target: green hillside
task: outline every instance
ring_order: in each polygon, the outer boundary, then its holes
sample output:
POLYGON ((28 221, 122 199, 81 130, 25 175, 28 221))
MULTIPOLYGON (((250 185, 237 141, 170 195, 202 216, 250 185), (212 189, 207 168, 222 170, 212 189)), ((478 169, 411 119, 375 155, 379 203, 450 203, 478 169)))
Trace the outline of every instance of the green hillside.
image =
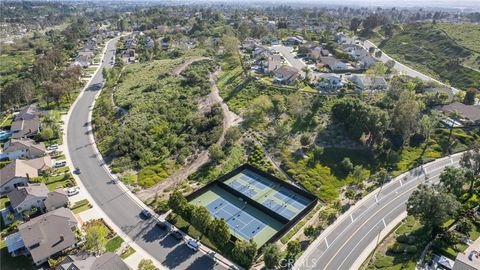
POLYGON ((472 69, 465 66, 463 62, 471 58, 476 54, 469 49, 466 48, 455 41, 443 31, 432 24, 428 24, 414 23, 416 24, 405 25, 403 31, 395 33, 392 38, 382 41, 379 45, 380 48, 396 59, 412 67, 450 84, 455 87, 462 89, 466 89, 470 87, 478 87, 480 84, 480 73, 472 69))

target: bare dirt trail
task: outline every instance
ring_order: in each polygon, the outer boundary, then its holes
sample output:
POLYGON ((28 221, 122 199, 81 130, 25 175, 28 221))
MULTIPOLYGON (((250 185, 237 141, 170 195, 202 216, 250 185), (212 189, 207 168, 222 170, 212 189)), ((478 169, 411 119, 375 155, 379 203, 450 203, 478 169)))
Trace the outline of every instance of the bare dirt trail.
POLYGON ((211 58, 207 57, 203 57, 197 56, 199 57, 192 57, 187 59, 181 64, 176 67, 172 70, 172 74, 176 76, 180 76, 180 73, 192 63, 204 60, 208 60, 211 58))
MULTIPOLYGON (((208 150, 203 150, 198 155, 196 159, 191 163, 176 171, 169 177, 149 188, 140 191, 136 193, 136 196, 143 201, 162 193, 165 189, 174 185, 182 181, 195 172, 202 166, 208 162, 209 158, 208 150)), ((215 104, 220 104, 223 112, 223 129, 222 134, 217 143, 219 144, 223 143, 226 131, 232 126, 238 125, 243 119, 230 110, 219 94, 219 90, 216 84, 218 70, 217 72, 209 74, 209 79, 211 91, 209 95, 202 99, 199 103, 199 108, 202 113, 208 110, 215 104)), ((197 57, 195 58, 191 58, 175 68, 175 69, 171 72, 177 76, 190 64, 194 62, 209 59, 205 57, 197 57)))

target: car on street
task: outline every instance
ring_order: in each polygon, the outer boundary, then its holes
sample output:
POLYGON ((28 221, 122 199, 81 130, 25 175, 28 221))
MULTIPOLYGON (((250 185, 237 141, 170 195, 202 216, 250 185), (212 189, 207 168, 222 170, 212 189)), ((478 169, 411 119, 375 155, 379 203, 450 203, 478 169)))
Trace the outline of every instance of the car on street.
POLYGON ((152 217, 152 214, 147 210, 145 209, 141 211, 141 215, 146 218, 147 218, 147 219, 152 217))
POLYGON ((182 240, 183 238, 183 236, 181 232, 177 230, 172 230, 170 233, 170 235, 179 240, 182 240))
POLYGON ((162 230, 166 230, 168 226, 163 222, 162 221, 158 221, 156 224, 156 226, 160 228, 162 230))
POLYGON ((79 168, 74 168, 76 169, 72 172, 75 174, 79 175, 81 172, 79 168))
POLYGON ((79 193, 79 187, 72 187, 68 188, 65 190, 68 197, 69 196, 73 196, 79 193))
POLYGON ((62 161, 55 161, 53 165, 54 168, 58 168, 61 167, 66 166, 66 161, 64 160, 60 160, 62 161))
POLYGON ((196 252, 199 248, 200 246, 200 244, 198 240, 196 240, 191 239, 187 241, 186 242, 187 247, 196 252))

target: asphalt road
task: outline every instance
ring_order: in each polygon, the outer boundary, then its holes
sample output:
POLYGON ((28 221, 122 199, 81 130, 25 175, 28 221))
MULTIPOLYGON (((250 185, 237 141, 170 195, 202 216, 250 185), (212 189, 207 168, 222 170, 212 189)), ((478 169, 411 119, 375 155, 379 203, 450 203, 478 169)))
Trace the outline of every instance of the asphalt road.
POLYGON ((297 69, 303 74, 304 74, 303 68, 307 66, 306 64, 299 59, 294 57, 296 56, 292 54, 293 47, 290 47, 282 45, 275 45, 270 48, 277 50, 282 56, 283 56, 290 66, 291 66, 297 69))
MULTIPOLYGON (((168 269, 225 269, 220 265, 216 264, 209 256, 201 252, 195 253, 186 247, 184 243, 175 239, 156 227, 154 219, 145 220, 139 215, 142 209, 129 195, 124 193, 122 189, 114 184, 110 184, 111 179, 107 173, 102 167, 89 138, 90 128, 88 118, 95 96, 101 88, 103 80, 102 72, 97 72, 88 87, 72 109, 67 129, 68 150, 74 167, 81 169, 80 179, 91 196, 111 220, 147 252, 154 257, 168 269)), ((110 62, 115 52, 115 42, 110 42, 108 46, 104 60, 101 65, 108 68, 112 66, 110 62)))
POLYGON ((295 269, 357 269, 373 249, 371 243, 377 244, 380 232, 384 229, 406 210, 406 202, 411 194, 420 183, 435 183, 439 181, 439 175, 446 166, 457 165, 461 155, 457 154, 452 156, 434 161, 424 166, 427 178, 420 168, 415 169, 401 176, 394 179, 373 196, 361 202, 343 215, 313 242, 295 264, 295 269))
MULTIPOLYGON (((378 58, 375 59, 382 61, 381 62, 385 63, 390 60, 392 60, 396 63, 393 67, 394 69, 403 74, 407 75, 411 77, 415 77, 426 81, 434 81, 442 85, 447 86, 442 82, 441 82, 431 77, 411 68, 397 61, 382 51, 382 55, 378 58)), ((368 51, 370 47, 378 48, 377 46, 368 40, 366 40, 363 44, 366 50, 368 51)), ((451 87, 452 90, 454 94, 458 92, 459 90, 455 88, 451 87)))

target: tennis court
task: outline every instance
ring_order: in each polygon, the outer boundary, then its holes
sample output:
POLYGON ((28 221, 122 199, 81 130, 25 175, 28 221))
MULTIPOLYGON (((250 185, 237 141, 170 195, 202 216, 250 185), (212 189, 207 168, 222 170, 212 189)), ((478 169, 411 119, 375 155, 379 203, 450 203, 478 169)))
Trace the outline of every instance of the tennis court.
POLYGON ((311 195, 267 174, 249 165, 243 165, 225 176, 222 180, 218 180, 196 194, 190 200, 190 204, 205 206, 214 218, 224 219, 229 226, 231 234, 237 239, 247 240, 253 239, 260 248, 286 226, 292 226, 290 222, 299 216, 302 211, 315 202, 315 198, 311 195))
POLYGON ((243 240, 248 240, 253 239, 259 247, 265 243, 277 232, 283 227, 283 224, 266 214, 245 202, 240 200, 232 194, 217 185, 216 185, 190 202, 194 204, 205 206, 214 218, 222 218, 226 221, 230 228, 232 235, 243 240))
POLYGON ((304 209, 306 208, 311 201, 271 180, 257 174, 249 170, 245 170, 225 181, 224 183, 230 187, 238 191, 244 195, 260 203, 275 212, 290 220, 292 219, 304 209))

